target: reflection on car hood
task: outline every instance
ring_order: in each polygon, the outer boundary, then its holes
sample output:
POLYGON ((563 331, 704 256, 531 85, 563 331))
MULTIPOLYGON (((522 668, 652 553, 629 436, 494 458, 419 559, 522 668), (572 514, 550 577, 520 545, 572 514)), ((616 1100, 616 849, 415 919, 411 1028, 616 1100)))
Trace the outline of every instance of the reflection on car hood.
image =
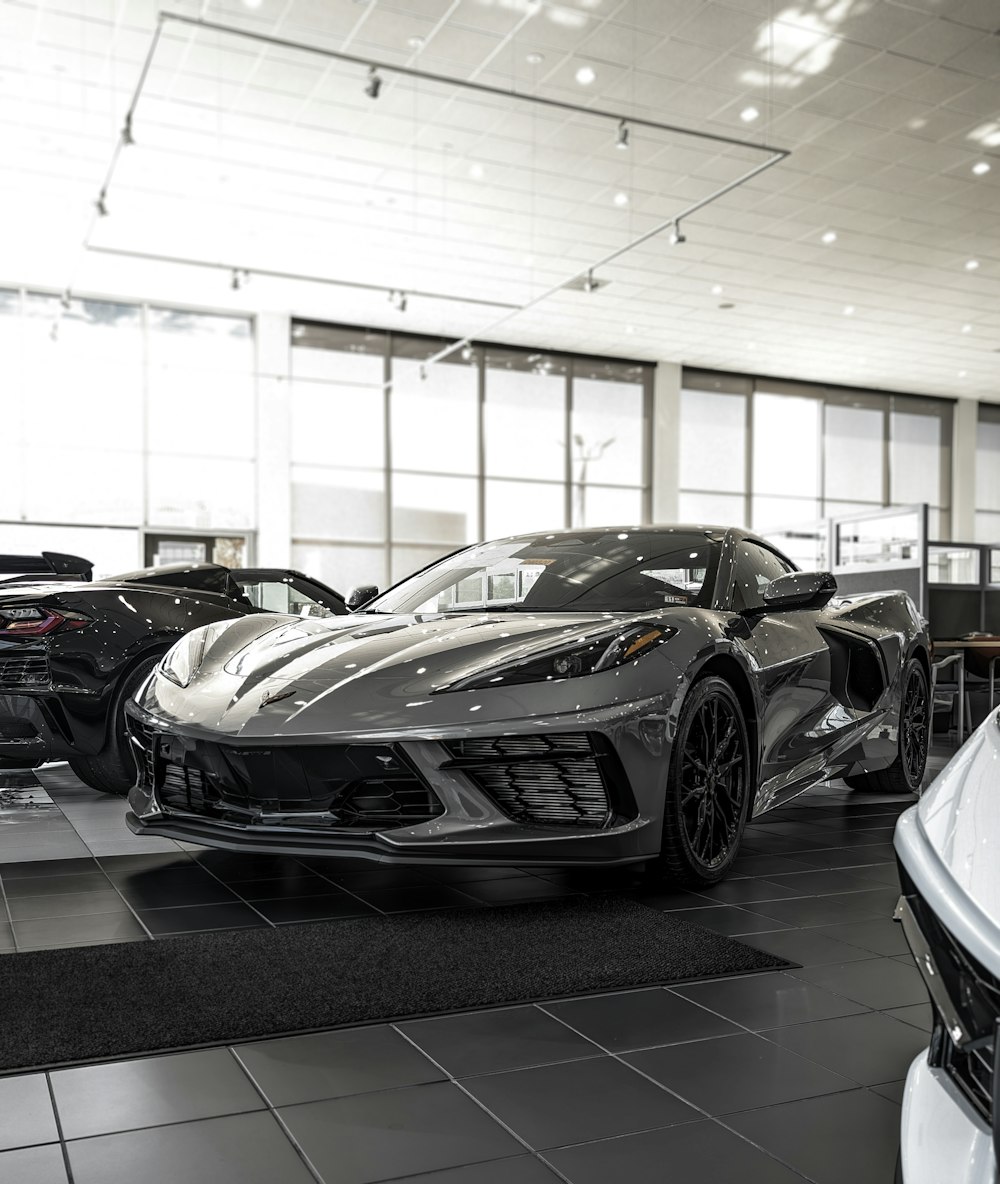
POLYGON ((938 777, 919 803, 917 810, 920 825, 928 841, 960 889, 970 897, 988 917, 1000 924, 1000 712, 993 712, 938 777))
POLYGON ((251 737, 353 733, 383 730, 485 725, 490 721, 601 707, 615 708, 663 692, 677 671, 664 666, 666 646, 626 666, 585 677, 489 689, 436 693, 458 680, 491 671, 494 667, 638 621, 657 620, 678 625, 698 619, 697 609, 635 614, 591 613, 491 613, 419 616, 359 615, 321 620, 255 614, 233 622, 213 641, 191 683, 182 690, 163 677, 154 680, 144 703, 155 715, 197 729, 251 737))

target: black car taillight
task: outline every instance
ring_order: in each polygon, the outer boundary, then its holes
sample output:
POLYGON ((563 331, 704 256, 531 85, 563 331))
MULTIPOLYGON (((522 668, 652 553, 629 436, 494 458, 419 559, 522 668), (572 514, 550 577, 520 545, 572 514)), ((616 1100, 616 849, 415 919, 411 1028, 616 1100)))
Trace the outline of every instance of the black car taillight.
POLYGON ((44 606, 18 606, 16 607, 0 608, 0 637, 31 637, 47 634, 57 629, 80 629, 91 623, 91 619, 83 614, 66 611, 58 612, 44 606))

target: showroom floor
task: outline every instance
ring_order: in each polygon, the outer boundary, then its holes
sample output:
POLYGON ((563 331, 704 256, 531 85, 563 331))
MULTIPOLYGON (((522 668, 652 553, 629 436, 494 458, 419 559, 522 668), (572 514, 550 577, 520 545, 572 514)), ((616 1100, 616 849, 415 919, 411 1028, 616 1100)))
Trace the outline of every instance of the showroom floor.
MULTIPOLYGON (((646 902, 799 963, 799 969, 351 1029, 0 1078, 0 1179, 6 1184, 202 1184, 360 1184, 391 1180, 445 1184, 595 1184, 613 1179, 662 1184, 889 1184, 895 1159, 902 1080, 908 1063, 925 1044, 929 1018, 923 985, 890 918, 898 890, 891 845, 895 817, 910 801, 853 793, 836 786, 813 791, 748 829, 736 877, 704 893, 654 891, 629 874, 523 873, 499 869, 395 871, 221 853, 131 836, 121 821, 125 803, 88 790, 62 765, 30 775, 0 775, 0 950, 14 952, 56 946, 155 939, 179 933, 335 919, 371 913, 488 905, 595 891, 630 891, 646 902)), ((933 755, 927 778, 940 770, 949 752, 933 755)))

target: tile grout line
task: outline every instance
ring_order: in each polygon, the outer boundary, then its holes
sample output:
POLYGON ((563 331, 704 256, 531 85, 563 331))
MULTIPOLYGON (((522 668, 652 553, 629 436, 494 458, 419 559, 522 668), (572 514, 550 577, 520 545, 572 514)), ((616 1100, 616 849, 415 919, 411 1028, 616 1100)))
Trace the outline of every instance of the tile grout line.
POLYGON ((64 1133, 50 1073, 45 1071, 45 1079, 48 1090, 61 1151, 68 1184, 74 1184, 74 1177, 67 1144, 64 1133))

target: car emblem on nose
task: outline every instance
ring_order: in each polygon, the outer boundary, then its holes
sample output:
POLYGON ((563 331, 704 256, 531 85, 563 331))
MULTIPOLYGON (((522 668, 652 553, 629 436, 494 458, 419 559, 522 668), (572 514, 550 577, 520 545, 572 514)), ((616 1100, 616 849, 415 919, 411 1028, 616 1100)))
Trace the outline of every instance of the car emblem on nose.
POLYGON ((284 699, 289 697, 295 693, 296 688, 292 687, 275 691, 271 691, 265 692, 260 703, 259 710, 270 704, 284 699))

